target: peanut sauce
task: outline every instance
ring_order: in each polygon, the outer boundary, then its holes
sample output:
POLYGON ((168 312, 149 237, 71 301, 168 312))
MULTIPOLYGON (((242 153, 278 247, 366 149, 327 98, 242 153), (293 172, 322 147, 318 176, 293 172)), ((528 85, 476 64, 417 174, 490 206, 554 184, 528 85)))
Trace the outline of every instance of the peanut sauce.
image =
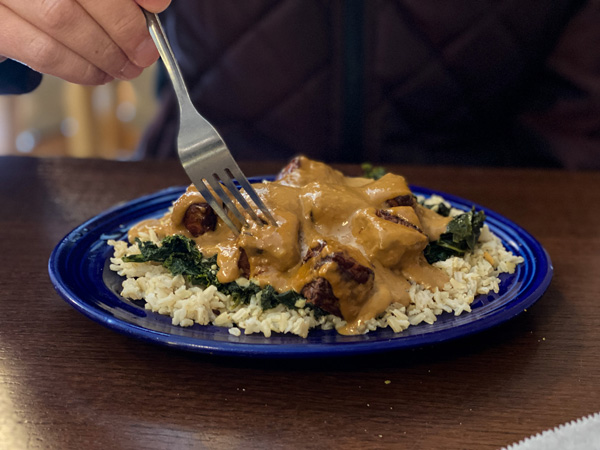
POLYGON ((441 288, 449 279, 445 273, 427 263, 422 253, 429 241, 437 240, 450 220, 412 201, 412 193, 405 179, 400 175, 388 174, 377 180, 345 176, 340 172, 322 163, 299 157, 293 161, 293 167, 283 171, 277 181, 258 183, 253 186, 277 220, 278 226, 258 224, 252 221, 237 236, 219 219, 214 230, 194 237, 183 224, 184 216, 190 205, 205 202, 194 186, 190 186, 163 218, 144 221, 132 228, 129 234, 130 242, 141 233, 153 230, 161 239, 169 235, 180 234, 193 239, 206 258, 217 254, 218 280, 223 283, 234 281, 241 276, 239 263, 242 248, 250 264, 250 278, 260 286, 271 285, 279 292, 293 290, 300 293, 312 281, 323 278, 329 283, 339 304, 339 311, 348 324, 337 330, 343 334, 359 334, 365 331, 365 321, 377 317, 391 304, 396 302, 408 307, 410 300, 408 292, 412 282, 432 289, 441 288), (395 206, 389 199, 408 199, 409 206, 395 206))

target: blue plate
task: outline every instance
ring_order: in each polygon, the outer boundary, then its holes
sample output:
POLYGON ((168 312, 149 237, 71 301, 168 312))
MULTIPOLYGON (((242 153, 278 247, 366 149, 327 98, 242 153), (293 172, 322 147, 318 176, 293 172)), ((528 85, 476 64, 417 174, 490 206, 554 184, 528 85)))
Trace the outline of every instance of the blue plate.
MULTIPOLYGON (((223 355, 297 358, 301 357, 354 355, 401 349, 432 344, 464 336, 487 329, 510 319, 530 306, 541 297, 549 285, 553 271, 549 256, 542 246, 525 230, 500 215, 478 205, 487 215, 486 223, 507 249, 526 260, 511 274, 502 274, 499 294, 479 295, 472 305, 472 312, 460 315, 442 314, 433 325, 423 324, 411 327, 397 335, 388 328, 358 336, 343 336, 334 331, 313 330, 306 339, 292 335, 274 334, 268 339, 259 334, 231 336, 226 328, 196 325, 184 328, 172 325, 170 317, 148 311, 138 302, 133 302, 118 295, 122 278, 108 269, 112 248, 105 243, 110 239, 125 239, 129 228, 140 220, 162 216, 168 208, 184 191, 185 187, 174 187, 116 206, 80 225, 63 238, 53 251, 49 261, 49 273, 53 284, 60 295, 73 307, 96 322, 135 338, 184 350, 223 355)), ((469 211, 473 203, 457 197, 419 187, 412 187, 414 193, 426 196, 437 194, 442 196, 456 208, 469 211)))

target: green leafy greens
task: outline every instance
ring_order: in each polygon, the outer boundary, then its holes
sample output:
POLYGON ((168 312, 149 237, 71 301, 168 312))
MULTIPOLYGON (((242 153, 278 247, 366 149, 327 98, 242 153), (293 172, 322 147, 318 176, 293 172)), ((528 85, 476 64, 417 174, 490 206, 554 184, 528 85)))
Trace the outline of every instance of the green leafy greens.
POLYGON ((422 205, 429 209, 435 210, 434 211, 438 214, 442 216, 447 217, 450 215, 451 209, 444 203, 440 203, 436 205, 432 206, 427 205, 422 203, 422 205))
MULTIPOLYGON (((182 235, 166 236, 159 245, 150 241, 142 242, 139 238, 135 238, 141 253, 122 257, 124 262, 155 262, 160 263, 174 275, 183 275, 191 284, 203 286, 215 285, 219 291, 232 296, 236 304, 248 304, 252 296, 261 293, 260 300, 262 309, 266 310, 276 307, 279 303, 291 308, 295 308, 296 302, 304 298, 300 294, 292 290, 278 294, 273 287, 268 285, 263 288, 251 282, 243 286, 235 282, 221 283, 217 278, 217 259, 216 255, 210 258, 204 258, 201 252, 197 249, 194 241, 182 235)), ((327 313, 310 304, 306 304, 313 309, 316 317, 327 313)))
POLYGON ((160 263, 174 275, 182 275, 188 278, 192 284, 205 286, 214 284, 220 287, 221 285, 217 279, 216 272, 213 267, 216 265, 216 257, 205 259, 196 247, 194 241, 181 235, 175 235, 173 236, 168 236, 162 240, 160 246, 150 241, 143 242, 137 238, 135 238, 141 253, 123 257, 123 261, 128 262, 156 262, 160 263))
POLYGON ((430 264, 447 259, 453 256, 463 256, 466 252, 474 249, 479 237, 485 218, 485 213, 482 211, 476 211, 474 207, 470 211, 455 217, 450 221, 445 231, 438 240, 432 242, 425 248, 424 253, 427 260, 430 264))
POLYGON ((374 166, 370 162, 366 162, 361 164, 361 168, 363 171, 363 177, 367 178, 371 178, 377 180, 384 176, 386 172, 385 168, 381 166, 374 166))

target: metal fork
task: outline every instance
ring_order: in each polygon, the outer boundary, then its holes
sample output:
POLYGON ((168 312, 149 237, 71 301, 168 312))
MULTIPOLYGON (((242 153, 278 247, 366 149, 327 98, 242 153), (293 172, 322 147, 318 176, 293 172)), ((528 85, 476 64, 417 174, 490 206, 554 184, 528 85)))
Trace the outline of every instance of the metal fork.
POLYGON ((149 30, 171 79, 180 107, 180 124, 177 142, 179 158, 187 174, 200 193, 218 215, 235 233, 239 233, 242 226, 248 225, 243 212, 247 212, 253 220, 260 224, 263 222, 232 181, 236 179, 268 221, 277 227, 277 222, 238 166, 222 138, 213 126, 197 112, 190 98, 179 67, 160 21, 157 15, 143 9, 149 30), (241 212, 223 188, 223 185, 242 208, 241 212), (231 212, 240 225, 236 225, 230 218, 227 211, 231 212), (226 211, 222 204, 226 206, 226 211))

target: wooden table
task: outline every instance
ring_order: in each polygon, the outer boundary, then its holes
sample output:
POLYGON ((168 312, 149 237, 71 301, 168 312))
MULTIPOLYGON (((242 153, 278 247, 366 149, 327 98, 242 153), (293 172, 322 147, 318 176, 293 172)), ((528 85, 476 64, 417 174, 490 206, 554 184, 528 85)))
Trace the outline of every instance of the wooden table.
MULTIPOLYGON (((0 157, 0 202, 2 239, 0 243, 0 448, 21 449, 340 448, 495 449, 600 409, 600 174, 542 170, 392 167, 413 183, 455 194, 485 205, 524 227, 541 241, 552 257, 556 274, 547 292, 537 304, 510 322, 474 336, 431 347, 344 359, 314 360, 267 360, 230 358, 188 353, 150 344, 120 335, 84 317, 61 299, 53 289, 47 273, 47 261, 53 247, 70 229, 114 204, 173 185, 182 185, 188 181, 176 162, 114 162, 87 160, 0 157)), ((242 164, 248 175, 275 171, 280 164, 242 164)), ((345 167, 356 174, 357 167, 345 167)))

